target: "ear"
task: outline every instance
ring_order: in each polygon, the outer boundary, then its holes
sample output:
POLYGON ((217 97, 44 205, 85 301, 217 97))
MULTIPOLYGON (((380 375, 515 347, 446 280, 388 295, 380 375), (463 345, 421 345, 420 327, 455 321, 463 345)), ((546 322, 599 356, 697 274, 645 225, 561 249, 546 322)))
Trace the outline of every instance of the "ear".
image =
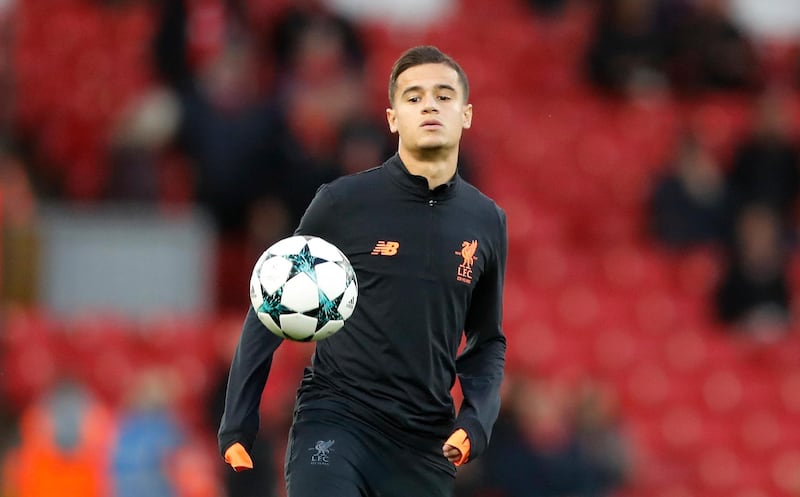
POLYGON ((473 114, 473 108, 472 104, 467 104, 464 108, 462 117, 463 129, 469 129, 471 126, 473 114))
POLYGON ((389 127, 391 133, 397 133, 396 116, 395 110, 392 108, 386 108, 386 116, 389 127))

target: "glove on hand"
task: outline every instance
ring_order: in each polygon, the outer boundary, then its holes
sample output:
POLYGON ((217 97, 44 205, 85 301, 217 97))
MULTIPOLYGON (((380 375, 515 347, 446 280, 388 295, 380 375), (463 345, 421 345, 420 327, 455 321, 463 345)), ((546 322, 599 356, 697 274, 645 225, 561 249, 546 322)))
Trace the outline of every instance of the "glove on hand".
POLYGON ((237 472, 248 470, 253 468, 253 463, 251 458, 244 447, 238 442, 236 442, 225 451, 225 461, 237 472))

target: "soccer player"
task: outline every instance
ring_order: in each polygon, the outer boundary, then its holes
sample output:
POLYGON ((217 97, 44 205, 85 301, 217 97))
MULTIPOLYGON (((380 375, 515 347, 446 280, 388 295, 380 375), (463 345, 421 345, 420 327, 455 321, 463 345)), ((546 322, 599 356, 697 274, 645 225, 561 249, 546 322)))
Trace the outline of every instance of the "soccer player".
MULTIPOLYGON (((506 214, 490 199, 458 175, 457 162, 462 131, 470 127, 473 113, 467 78, 461 67, 450 57, 432 46, 419 46, 404 52, 392 68, 386 114, 390 130, 398 135, 398 153, 377 168, 340 178, 319 188, 295 234, 319 236, 340 248, 352 263, 359 282, 359 295, 356 309, 341 331, 317 343, 315 353, 298 390, 286 455, 285 476, 288 497, 431 497, 452 495, 456 466, 477 458, 486 447, 499 410, 506 344, 501 325, 502 298, 507 251, 506 214), (457 416, 450 391, 458 377, 464 399, 457 416), (465 349, 458 354, 462 336, 466 336, 465 349)), ((221 453, 236 471, 253 467, 247 451, 259 427, 259 402, 280 338, 266 330, 250 308, 231 365, 224 412, 218 436, 221 453)))

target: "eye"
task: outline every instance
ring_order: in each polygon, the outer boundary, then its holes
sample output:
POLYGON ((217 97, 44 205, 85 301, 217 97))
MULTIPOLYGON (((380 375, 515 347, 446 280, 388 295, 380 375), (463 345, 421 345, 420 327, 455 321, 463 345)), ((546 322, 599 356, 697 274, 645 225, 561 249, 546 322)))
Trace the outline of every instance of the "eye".
POLYGON ((452 99, 453 98, 448 95, 439 95, 438 98, 441 101, 448 101, 452 99))
POLYGON ((420 101, 420 97, 416 96, 413 96, 408 98, 408 102, 415 103, 420 101))

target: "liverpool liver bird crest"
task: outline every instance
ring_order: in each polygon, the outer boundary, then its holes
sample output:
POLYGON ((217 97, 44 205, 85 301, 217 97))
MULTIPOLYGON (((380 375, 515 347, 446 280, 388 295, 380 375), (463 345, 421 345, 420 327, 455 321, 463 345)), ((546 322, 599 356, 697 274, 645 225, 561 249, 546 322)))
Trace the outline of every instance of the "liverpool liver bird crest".
POLYGON ((468 267, 472 267, 473 263, 477 257, 475 257, 475 252, 476 254, 478 243, 476 239, 471 241, 462 241, 462 248, 459 255, 461 255, 463 259, 462 265, 468 267))

